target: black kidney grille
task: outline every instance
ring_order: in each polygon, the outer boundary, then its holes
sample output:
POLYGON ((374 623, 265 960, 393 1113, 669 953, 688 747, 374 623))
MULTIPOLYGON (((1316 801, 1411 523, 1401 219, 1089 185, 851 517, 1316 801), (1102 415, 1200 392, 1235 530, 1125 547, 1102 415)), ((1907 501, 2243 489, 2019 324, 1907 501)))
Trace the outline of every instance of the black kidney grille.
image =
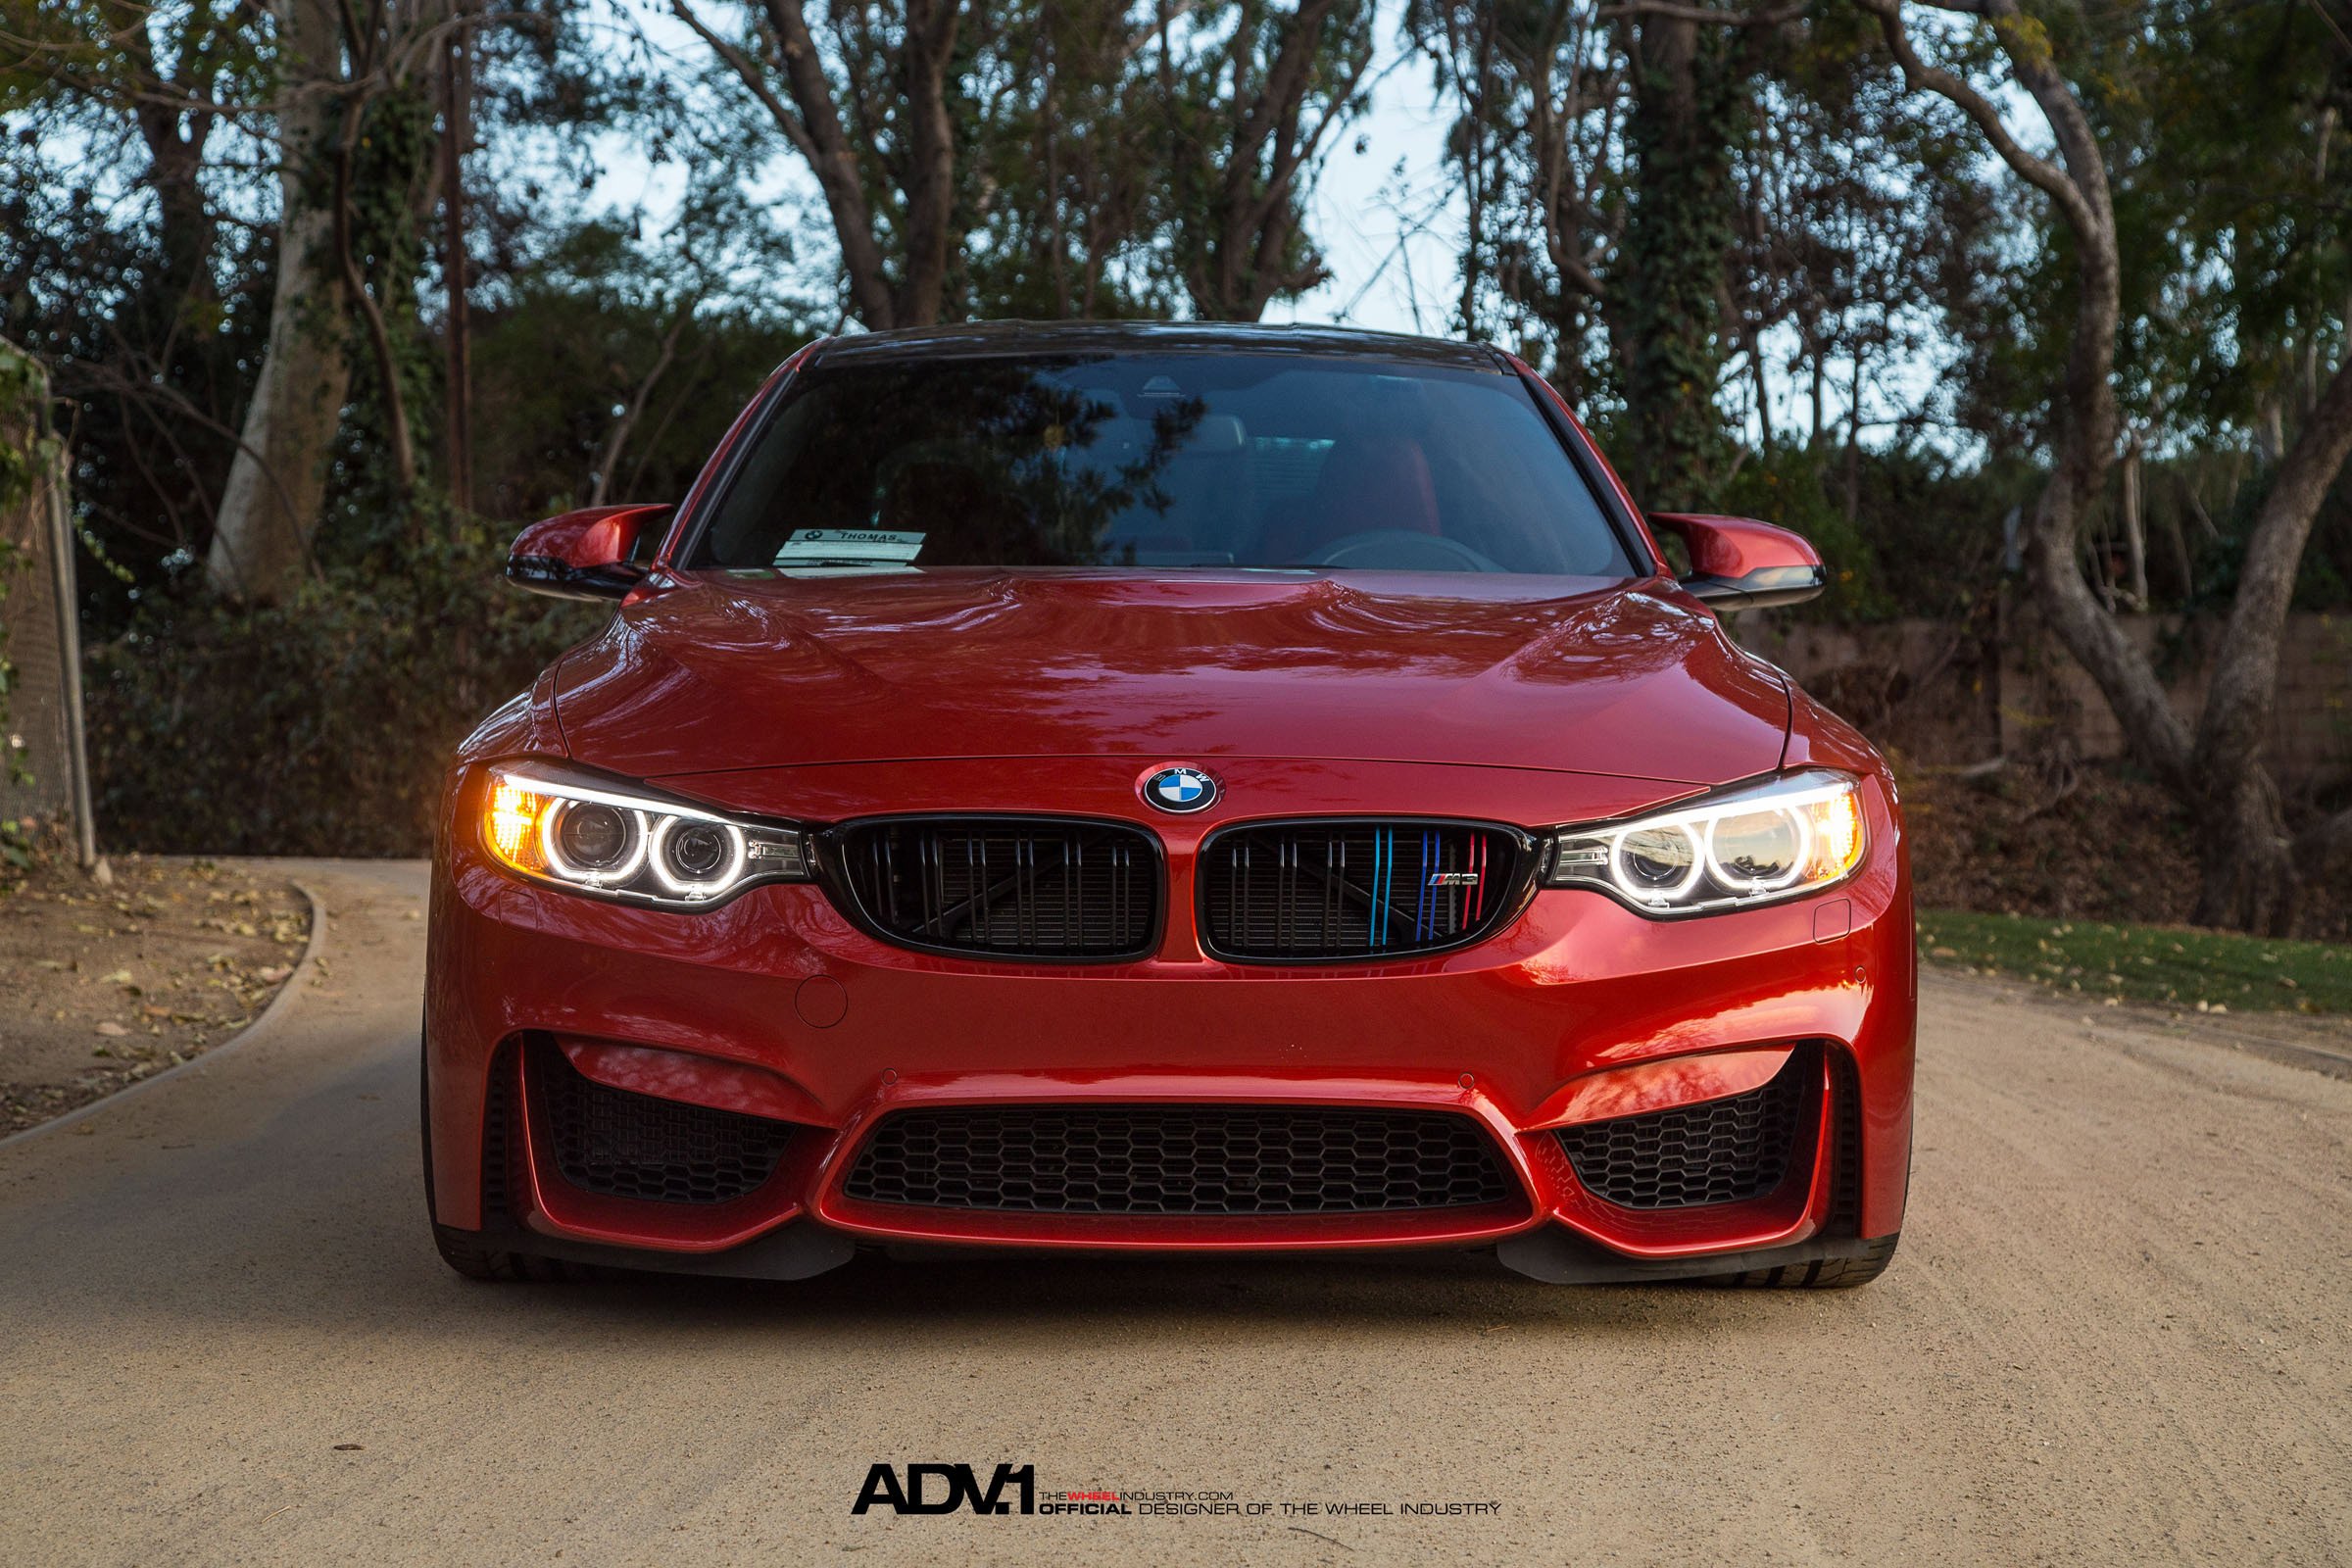
POLYGON ((1200 869, 1204 945, 1218 955, 1254 959, 1386 957, 1455 946, 1485 935, 1516 906, 1522 858, 1519 836, 1495 827, 1400 821, 1392 823, 1287 823, 1238 828, 1219 833, 1204 847, 1200 869))
POLYGON ((854 826, 843 837, 842 864, 851 893, 866 919, 892 938, 911 944, 993 956, 1059 958, 1141 956, 1152 950, 1161 897, 1160 862, 1152 840, 1141 830, 1088 821, 892 820, 854 826))
POLYGON ((889 1116, 863 1147, 847 1185, 848 1196, 872 1201, 951 1208, 1096 1214, 1253 1215, 1342 1213, 1466 1206, 1499 1202, 1515 1192, 1490 1137, 1470 1118, 1449 1112, 1274 1107, 1109 1106, 910 1110, 889 1116))
POLYGON ((651 1097, 599 1084, 580 1074, 553 1042, 541 1042, 529 1062, 535 1113, 563 1180, 584 1191, 618 1198, 677 1203, 715 1203, 749 1195, 770 1179, 798 1127, 792 1124, 651 1097))
POLYGON ((1791 1162, 1806 1074, 1818 1071, 1814 1053, 1798 1050, 1771 1081, 1748 1093, 1696 1104, 1563 1129, 1557 1135, 1583 1186, 1609 1201, 1630 1208, 1664 1209, 1732 1202, 1763 1196, 1778 1187, 1791 1162))

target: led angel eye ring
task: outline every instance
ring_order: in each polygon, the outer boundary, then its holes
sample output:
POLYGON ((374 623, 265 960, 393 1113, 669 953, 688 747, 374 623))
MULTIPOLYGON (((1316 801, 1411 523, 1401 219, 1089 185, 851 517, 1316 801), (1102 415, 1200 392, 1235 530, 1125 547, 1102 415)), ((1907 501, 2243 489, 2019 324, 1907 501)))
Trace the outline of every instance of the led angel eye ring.
POLYGON ((722 868, 707 880, 680 879, 670 870, 666 852, 668 839, 684 819, 675 816, 663 816, 650 833, 647 859, 655 876, 666 893, 682 898, 708 898, 727 889, 742 878, 750 860, 747 836, 732 824, 696 819, 697 825, 714 826, 725 835, 729 858, 722 868))
POLYGON ((1704 836, 1704 859, 1707 870, 1723 887, 1744 894, 1758 894, 1781 891, 1792 886, 1804 876, 1810 861, 1812 832, 1805 812, 1786 806, 1768 806, 1760 809, 1750 809, 1725 813, 1708 819, 1704 836), (1735 874, 1722 864, 1715 851, 1715 837, 1718 826, 1725 820, 1767 813, 1780 815, 1794 824, 1797 838, 1797 848, 1788 872, 1779 879, 1768 881, 1735 874))
POLYGON ((1706 869, 1707 858, 1704 848, 1687 822, 1671 822, 1634 825, 1620 830, 1610 839, 1609 869, 1612 881, 1628 897, 1646 903, 1667 903, 1685 897, 1694 888, 1706 869), (1681 883, 1670 888, 1641 886, 1628 874, 1625 854, 1627 839, 1637 832, 1679 833, 1690 849, 1690 872, 1681 883))
POLYGON ((580 802, 556 796, 552 808, 541 814, 538 830, 540 847, 550 871, 563 879, 598 887, 621 884, 632 878, 648 859, 649 834, 645 811, 617 808, 632 825, 633 852, 623 863, 610 868, 589 868, 576 865, 564 854, 559 841, 563 820, 580 802))

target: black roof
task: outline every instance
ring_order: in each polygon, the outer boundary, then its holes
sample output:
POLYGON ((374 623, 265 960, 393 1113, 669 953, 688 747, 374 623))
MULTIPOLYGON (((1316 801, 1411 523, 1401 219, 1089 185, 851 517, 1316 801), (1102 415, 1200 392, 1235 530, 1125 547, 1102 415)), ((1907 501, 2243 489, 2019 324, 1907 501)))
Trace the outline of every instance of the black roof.
POLYGON ((1288 353, 1318 357, 1348 357, 1493 371, 1505 368, 1498 354, 1483 345, 1325 325, 1143 321, 1002 321, 905 328, 836 337, 823 342, 809 362, 810 366, 1024 354, 1086 353, 1288 353))

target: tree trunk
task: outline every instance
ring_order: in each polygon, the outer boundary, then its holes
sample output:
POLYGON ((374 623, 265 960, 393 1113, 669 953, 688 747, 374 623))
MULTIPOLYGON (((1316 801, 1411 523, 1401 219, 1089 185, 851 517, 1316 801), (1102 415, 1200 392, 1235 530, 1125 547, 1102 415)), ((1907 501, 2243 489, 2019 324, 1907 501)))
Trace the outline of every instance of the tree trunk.
POLYGON ((1274 299, 1310 289, 1327 275, 1319 257, 1292 254, 1302 215, 1301 178, 1312 173, 1323 139, 1343 121, 1372 60, 1365 11, 1358 3, 1341 7, 1336 0, 1301 0, 1281 24, 1278 44, 1258 74, 1251 8, 1245 8, 1226 62, 1230 98, 1216 109, 1224 121, 1223 143, 1179 153, 1186 162, 1201 165, 1198 190, 1179 204, 1180 250, 1186 255, 1185 281, 1196 314, 1202 319, 1255 321, 1274 299), (1306 108, 1321 88, 1322 111, 1309 121, 1306 108))
MULTIPOLYGON (((471 511, 470 333, 463 161, 471 138, 472 76, 468 36, 459 31, 445 47, 443 63, 444 122, 442 140, 443 265, 446 290, 444 470, 451 503, 460 512, 471 511)), ((461 2, 452 6, 453 20, 464 15, 461 2)))
MULTIPOLYGON (((332 193, 328 232, 346 299, 359 316, 369 344, 385 426, 383 437, 397 498, 404 507, 414 493, 416 480, 416 453, 397 355, 383 302, 369 292, 361 265, 354 232, 357 201, 355 169, 368 119, 368 96, 355 88, 346 93, 341 120, 340 142, 333 155, 332 193)), ((377 287, 392 296, 387 280, 379 280, 377 287)))
POLYGON ((956 221, 956 147, 945 91, 955 66, 962 0, 914 0, 906 7, 895 54, 858 61, 853 76, 886 76, 904 106, 906 144, 903 163, 890 173, 901 198, 901 213, 878 223, 858 151, 871 137, 861 124, 882 107, 862 100, 853 82, 848 123, 802 0, 759 0, 764 57, 756 58, 713 29, 688 0, 669 0, 670 11, 702 39, 751 92, 807 165, 824 198, 842 259, 851 310, 871 330, 935 323, 943 309, 949 264, 962 237, 956 221), (781 96, 768 78, 771 72, 783 79, 781 96), (889 262, 895 259, 902 274, 894 284, 889 262))
POLYGON ((2280 643, 2302 555, 2325 496, 2352 453, 2352 353, 2347 353, 2279 466, 2255 518, 2227 627, 2223 634, 2189 763, 2195 789, 2212 831, 2201 838, 2205 875, 2196 916, 2200 923, 2225 923, 2284 934, 2300 876, 2325 871, 2325 862, 2307 864, 2291 852, 2275 788, 2261 755, 2276 702, 2280 643))
POLYGON ((307 573, 312 536, 323 502, 327 463, 350 381, 344 347, 345 302, 338 270, 331 257, 329 212, 306 197, 307 174, 320 155, 335 111, 326 85, 337 77, 337 25, 331 0, 273 0, 285 61, 284 84, 277 112, 282 208, 269 342, 220 504, 206 565, 207 580, 217 592, 243 601, 271 603, 288 595, 307 573))
POLYGON ((1903 0, 1860 0, 1875 14, 1910 88, 1939 93, 1969 116, 2012 172, 2049 197, 2074 236, 2079 288, 2061 388, 2054 389, 2057 429, 2052 472, 2033 507, 2027 557, 2037 598, 2056 635, 2100 687, 2133 754, 2197 820, 2201 878, 2196 920, 2277 933, 2292 921, 2301 866, 2285 834, 2277 790, 2261 756, 2276 695, 2279 642, 2301 555, 2322 499, 2352 451, 2352 354, 2347 357, 2287 450, 2275 404, 2264 411, 2267 449, 2279 454, 2278 467, 2252 529, 2231 611, 2194 735, 2176 713, 2151 664, 2099 604, 2082 568, 2082 517, 2102 492, 2119 434, 2113 359, 2120 313, 2120 255, 2107 171, 2091 121, 2060 71, 2045 31, 2026 24, 2015 0, 1975 0, 1966 8, 1986 18, 2017 82, 2040 111, 2057 149, 2055 162, 2028 150, 2008 128, 2001 107, 1947 70, 1921 61, 1902 22, 1903 0))
POLYGON ((956 188, 956 131, 947 98, 961 10, 959 0, 908 0, 900 67, 907 121, 908 160, 903 179, 905 226, 904 275, 892 301, 894 325, 929 325, 942 319, 950 259, 959 237, 955 220, 956 188))
POLYGON ((2278 937, 2288 936, 2299 901, 2300 875, 2276 787, 2267 770, 2257 763, 2230 769, 2230 776, 2193 814, 2198 827, 2200 874, 2199 895, 2189 917, 2193 924, 2232 928, 2278 937))
POLYGON ((1715 402, 1721 364, 1720 291, 1735 235, 1728 220, 1732 153, 1739 111, 1731 47, 1720 28, 1675 14, 1647 16, 1639 24, 1633 100, 1626 127, 1634 158, 1633 194, 1622 262, 1608 284, 1630 325, 1635 354, 1628 368, 1627 397, 1636 493, 1645 507, 1703 505, 1708 458, 1722 433, 1715 402))

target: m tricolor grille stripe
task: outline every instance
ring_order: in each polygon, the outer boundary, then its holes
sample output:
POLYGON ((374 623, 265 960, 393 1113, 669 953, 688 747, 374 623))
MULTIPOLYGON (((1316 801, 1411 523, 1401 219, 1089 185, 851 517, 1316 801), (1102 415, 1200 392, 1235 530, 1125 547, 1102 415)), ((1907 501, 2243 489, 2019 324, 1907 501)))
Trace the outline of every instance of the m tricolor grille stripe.
POLYGON ((1204 946, 1222 956, 1270 960, 1397 956, 1454 946, 1481 936, 1514 905, 1508 896, 1533 858, 1520 836, 1504 828, 1458 823, 1343 821, 1246 825, 1219 831, 1202 849, 1199 873, 1204 946))

